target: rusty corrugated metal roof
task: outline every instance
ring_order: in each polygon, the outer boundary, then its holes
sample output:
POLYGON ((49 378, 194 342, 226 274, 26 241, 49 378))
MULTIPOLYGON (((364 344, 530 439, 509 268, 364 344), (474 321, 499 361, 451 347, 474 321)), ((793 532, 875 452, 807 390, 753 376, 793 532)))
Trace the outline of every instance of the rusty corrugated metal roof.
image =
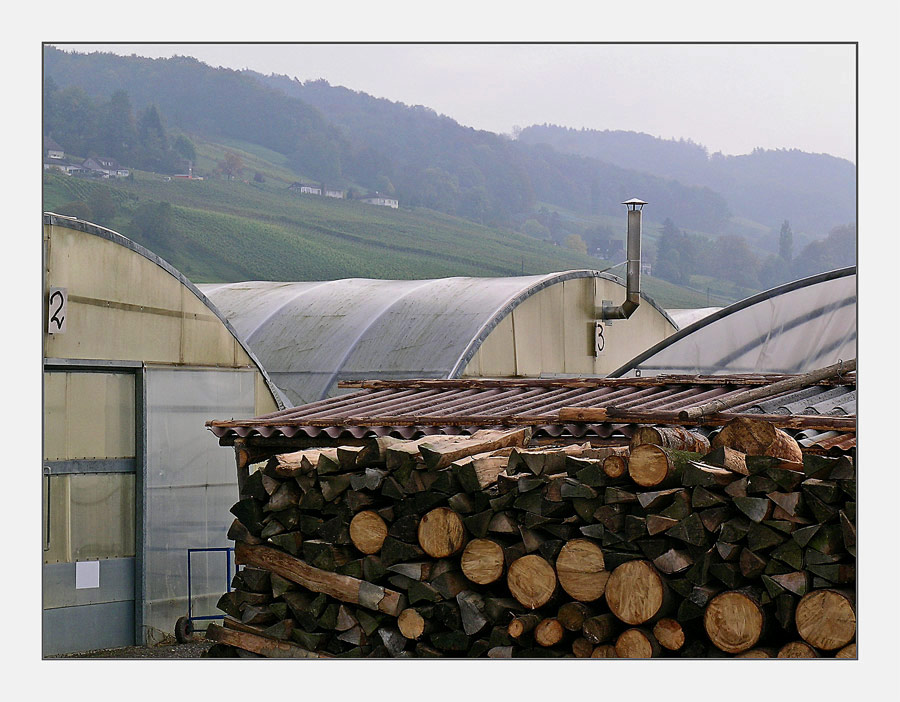
MULTIPOLYGON (((392 435, 405 438, 434 433, 461 434, 485 428, 521 425, 533 425, 536 437, 629 437, 640 420, 633 417, 644 413, 651 424, 653 414, 670 414, 716 399, 725 399, 754 386, 767 385, 786 378, 781 375, 742 375, 738 376, 657 376, 652 378, 525 380, 431 380, 362 383, 364 387, 351 393, 252 419, 211 421, 206 424, 219 438, 270 437, 342 438, 392 435), (562 408, 611 408, 629 413, 627 421, 580 422, 560 421, 559 413, 562 408)), ((828 427, 828 417, 855 418, 856 387, 854 373, 845 378, 775 395, 762 402, 748 402, 729 409, 729 415, 784 415, 791 417, 821 416, 820 427, 828 427)), ((819 428, 802 437, 809 445, 844 450, 851 442, 855 447, 855 434, 843 428, 832 432, 819 428)), ((697 427, 706 434, 714 430, 715 422, 697 427)))

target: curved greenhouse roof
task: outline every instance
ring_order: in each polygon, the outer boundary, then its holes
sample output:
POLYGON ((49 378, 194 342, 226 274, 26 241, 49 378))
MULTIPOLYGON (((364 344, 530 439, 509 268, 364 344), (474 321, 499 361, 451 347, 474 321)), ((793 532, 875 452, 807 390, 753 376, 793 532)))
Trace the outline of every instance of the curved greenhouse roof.
POLYGON ((610 374, 615 377, 668 374, 802 373, 856 357, 857 326, 856 322, 857 280, 855 267, 849 267, 795 281, 747 298, 697 321, 650 348, 610 374))
MULTIPOLYGON (((577 328, 579 336, 569 347, 586 357, 590 339, 582 318, 593 318, 600 297, 624 296, 624 287, 617 277, 588 269, 543 275, 501 278, 458 277, 426 280, 343 279, 324 282, 249 282, 200 286, 256 353, 274 381, 296 405, 313 402, 334 393, 338 381, 419 378, 455 378, 465 374, 471 362, 482 370, 477 375, 489 375, 492 359, 482 359, 478 350, 495 329, 514 339, 512 311, 547 288, 560 288, 553 301, 527 304, 530 317, 537 317, 539 331, 522 336, 509 356, 539 355, 536 374, 547 371, 548 363, 540 364, 542 337, 553 337, 546 345, 562 346, 567 327, 577 328), (563 322, 563 310, 578 306, 576 323, 563 322), (570 296, 563 297, 562 282, 572 286, 570 296)), ((645 296, 646 303, 637 309, 631 329, 643 328, 649 331, 628 344, 620 344, 621 357, 610 368, 669 335, 677 328, 665 312, 645 296)), ((497 375, 533 375, 522 371, 524 359, 518 358, 511 372, 492 372, 497 375)), ((573 373, 595 366, 591 365, 568 363, 573 373)))

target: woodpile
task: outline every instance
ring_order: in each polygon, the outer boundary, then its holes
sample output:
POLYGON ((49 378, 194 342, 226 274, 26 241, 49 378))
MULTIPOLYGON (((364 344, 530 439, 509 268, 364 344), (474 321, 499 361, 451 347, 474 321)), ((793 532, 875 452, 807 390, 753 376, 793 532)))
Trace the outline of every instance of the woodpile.
POLYGON ((240 570, 218 604, 226 619, 207 630, 211 656, 272 657, 594 657, 855 657, 855 471, 852 459, 805 455, 788 435, 774 427, 741 419, 709 441, 683 428, 640 427, 629 447, 529 447, 529 430, 482 431, 470 436, 428 436, 412 441, 376 439, 363 446, 307 450, 273 456, 244 478, 229 534, 240 570))

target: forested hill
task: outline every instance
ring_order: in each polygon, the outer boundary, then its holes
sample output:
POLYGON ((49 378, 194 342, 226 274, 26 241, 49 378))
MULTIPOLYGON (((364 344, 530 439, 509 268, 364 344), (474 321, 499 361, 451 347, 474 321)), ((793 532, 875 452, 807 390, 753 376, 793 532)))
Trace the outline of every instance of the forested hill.
MULTIPOLYGON (((191 58, 154 59, 63 52, 47 46, 44 53, 44 76, 58 86, 61 100, 77 105, 80 91, 93 98, 109 99, 118 91, 125 91, 137 111, 154 104, 169 126, 200 135, 231 138, 258 144, 284 155, 299 175, 336 184, 394 192, 405 205, 419 205, 494 226, 523 220, 542 203, 586 215, 621 215, 621 200, 637 195, 654 203, 654 219, 672 218, 682 226, 715 233, 730 216, 725 198, 706 187, 687 186, 670 179, 539 146, 527 145, 493 133, 468 128, 427 108, 394 103, 316 81, 302 84, 292 79, 211 67, 191 58)), ((52 135, 65 149, 71 149, 54 130, 52 135)))
POLYGON ((724 196, 734 214, 773 227, 783 219, 789 219, 795 230, 823 234, 836 226, 856 222, 856 169, 852 162, 825 154, 813 154, 795 150, 755 150, 748 155, 728 156, 717 153, 710 155, 706 148, 689 140, 664 140, 640 132, 576 129, 544 124, 528 127, 517 136, 520 141, 533 145, 549 145, 558 151, 593 158, 621 166, 676 179, 683 183, 711 187, 724 196))
POLYGON ((407 202, 473 218, 502 221, 511 215, 525 213, 538 201, 585 214, 620 214, 622 201, 637 194, 653 203, 656 218, 670 217, 685 226, 707 231, 717 231, 729 216, 726 200, 707 187, 687 187, 673 180, 592 159, 570 155, 540 146, 532 146, 492 133, 464 126, 424 106, 412 107, 329 84, 324 80, 301 82, 284 76, 254 76, 316 108, 355 143, 368 145, 390 170, 390 180, 407 202))

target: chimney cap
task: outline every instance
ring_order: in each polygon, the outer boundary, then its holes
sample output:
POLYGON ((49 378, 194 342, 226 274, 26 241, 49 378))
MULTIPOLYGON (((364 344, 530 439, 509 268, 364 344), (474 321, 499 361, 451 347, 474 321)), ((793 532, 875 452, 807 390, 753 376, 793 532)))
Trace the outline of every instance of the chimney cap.
POLYGON ((635 209, 635 207, 641 210, 643 205, 648 203, 637 198, 632 198, 621 203, 630 207, 630 209, 635 209))

